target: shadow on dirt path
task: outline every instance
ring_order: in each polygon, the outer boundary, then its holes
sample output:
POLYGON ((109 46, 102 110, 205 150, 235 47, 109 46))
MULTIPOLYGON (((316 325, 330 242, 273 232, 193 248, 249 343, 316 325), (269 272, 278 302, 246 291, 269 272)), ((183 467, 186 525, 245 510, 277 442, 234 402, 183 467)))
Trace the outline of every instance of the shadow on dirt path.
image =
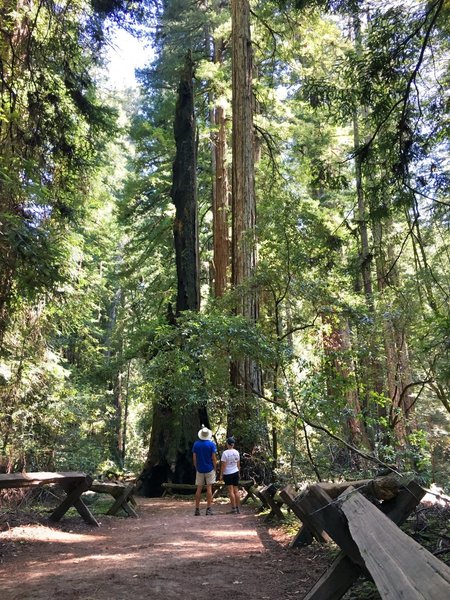
POLYGON ((244 506, 241 515, 227 514, 229 504, 215 505, 215 516, 205 516, 203 507, 201 517, 194 516, 192 502, 163 498, 138 498, 139 519, 100 517, 101 526, 98 530, 84 524, 78 517, 68 518, 55 525, 43 522, 38 524, 14 526, 0 534, 0 596, 2 600, 50 600, 62 598, 66 600, 165 600, 170 599, 197 600, 201 596, 213 600, 228 598, 252 600, 285 600, 289 598, 302 598, 325 568, 327 560, 318 546, 296 549, 288 549, 289 538, 279 529, 271 528, 256 515, 253 508, 244 506))

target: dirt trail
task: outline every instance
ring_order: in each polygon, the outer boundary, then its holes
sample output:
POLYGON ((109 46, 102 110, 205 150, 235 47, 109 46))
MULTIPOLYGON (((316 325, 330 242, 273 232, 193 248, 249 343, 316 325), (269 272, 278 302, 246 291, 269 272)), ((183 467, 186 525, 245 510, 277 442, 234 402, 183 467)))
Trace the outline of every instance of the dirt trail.
POLYGON ((15 526, 0 534, 0 596, 2 600, 50 600, 62 598, 66 600, 163 600, 171 599, 196 600, 202 596, 209 600, 238 599, 272 600, 301 599, 327 565, 317 545, 295 550, 288 548, 289 539, 278 529, 268 527, 252 508, 244 506, 241 515, 227 514, 228 504, 215 505, 215 516, 207 517, 203 508, 201 517, 194 517, 192 502, 163 498, 154 499, 138 498, 140 519, 102 517, 99 530, 84 524, 78 517, 66 518, 56 525, 42 524, 15 526))

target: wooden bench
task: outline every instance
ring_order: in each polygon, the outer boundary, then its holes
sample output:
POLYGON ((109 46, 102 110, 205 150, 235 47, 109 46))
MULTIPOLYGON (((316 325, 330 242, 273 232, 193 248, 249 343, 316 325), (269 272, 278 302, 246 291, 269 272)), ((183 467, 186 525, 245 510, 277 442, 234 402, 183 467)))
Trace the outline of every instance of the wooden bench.
MULTIPOLYGON (((182 493, 188 493, 195 494, 197 487, 195 484, 189 484, 168 482, 161 484, 163 489, 164 489, 163 496, 167 494, 182 493)), ((254 484, 252 480, 239 480, 239 489, 244 490, 246 494, 242 501, 242 504, 246 502, 249 498, 254 497, 253 486, 254 484)), ((222 482, 216 482, 212 485, 213 493, 213 497, 216 497, 227 486, 222 482)), ((206 486, 203 486, 203 491, 206 491, 206 486)))
POLYGON ((109 509, 106 514, 114 516, 122 509, 127 516, 137 518, 138 515, 134 507, 136 503, 133 496, 135 489, 134 483, 128 484, 120 482, 103 482, 94 480, 89 489, 95 493, 104 494, 110 494, 115 500, 109 509))
POLYGON ((99 524, 81 498, 81 494, 89 489, 92 483, 92 478, 84 473, 78 472, 31 472, 26 473, 0 474, 0 489, 6 489, 32 487, 42 487, 49 484, 55 484, 62 488, 66 494, 66 496, 49 517, 51 521, 59 521, 71 506, 75 507, 78 512, 87 523, 98 527, 99 524))

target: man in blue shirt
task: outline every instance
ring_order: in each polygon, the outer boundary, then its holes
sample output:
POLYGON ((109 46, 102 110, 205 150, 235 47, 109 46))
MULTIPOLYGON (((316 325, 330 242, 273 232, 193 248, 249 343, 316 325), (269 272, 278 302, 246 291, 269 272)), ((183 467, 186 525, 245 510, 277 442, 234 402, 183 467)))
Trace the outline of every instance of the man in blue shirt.
POLYGON ((200 503, 203 486, 206 485, 206 496, 207 502, 206 515, 213 515, 212 508, 213 497, 212 486, 216 479, 217 451, 216 445, 212 440, 212 431, 203 425, 198 434, 199 439, 194 443, 192 451, 193 453, 193 461, 196 471, 196 476, 195 513, 196 517, 200 515, 200 503))

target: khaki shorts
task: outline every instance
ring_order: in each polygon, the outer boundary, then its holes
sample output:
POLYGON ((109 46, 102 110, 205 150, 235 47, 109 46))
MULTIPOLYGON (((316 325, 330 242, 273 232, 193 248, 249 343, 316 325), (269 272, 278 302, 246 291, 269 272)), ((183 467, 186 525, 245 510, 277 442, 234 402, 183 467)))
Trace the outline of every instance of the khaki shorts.
POLYGON ((215 470, 213 470, 207 473, 201 473, 197 472, 196 474, 196 478, 195 483, 197 486, 200 485, 212 485, 214 482, 215 484, 216 476, 215 470))

